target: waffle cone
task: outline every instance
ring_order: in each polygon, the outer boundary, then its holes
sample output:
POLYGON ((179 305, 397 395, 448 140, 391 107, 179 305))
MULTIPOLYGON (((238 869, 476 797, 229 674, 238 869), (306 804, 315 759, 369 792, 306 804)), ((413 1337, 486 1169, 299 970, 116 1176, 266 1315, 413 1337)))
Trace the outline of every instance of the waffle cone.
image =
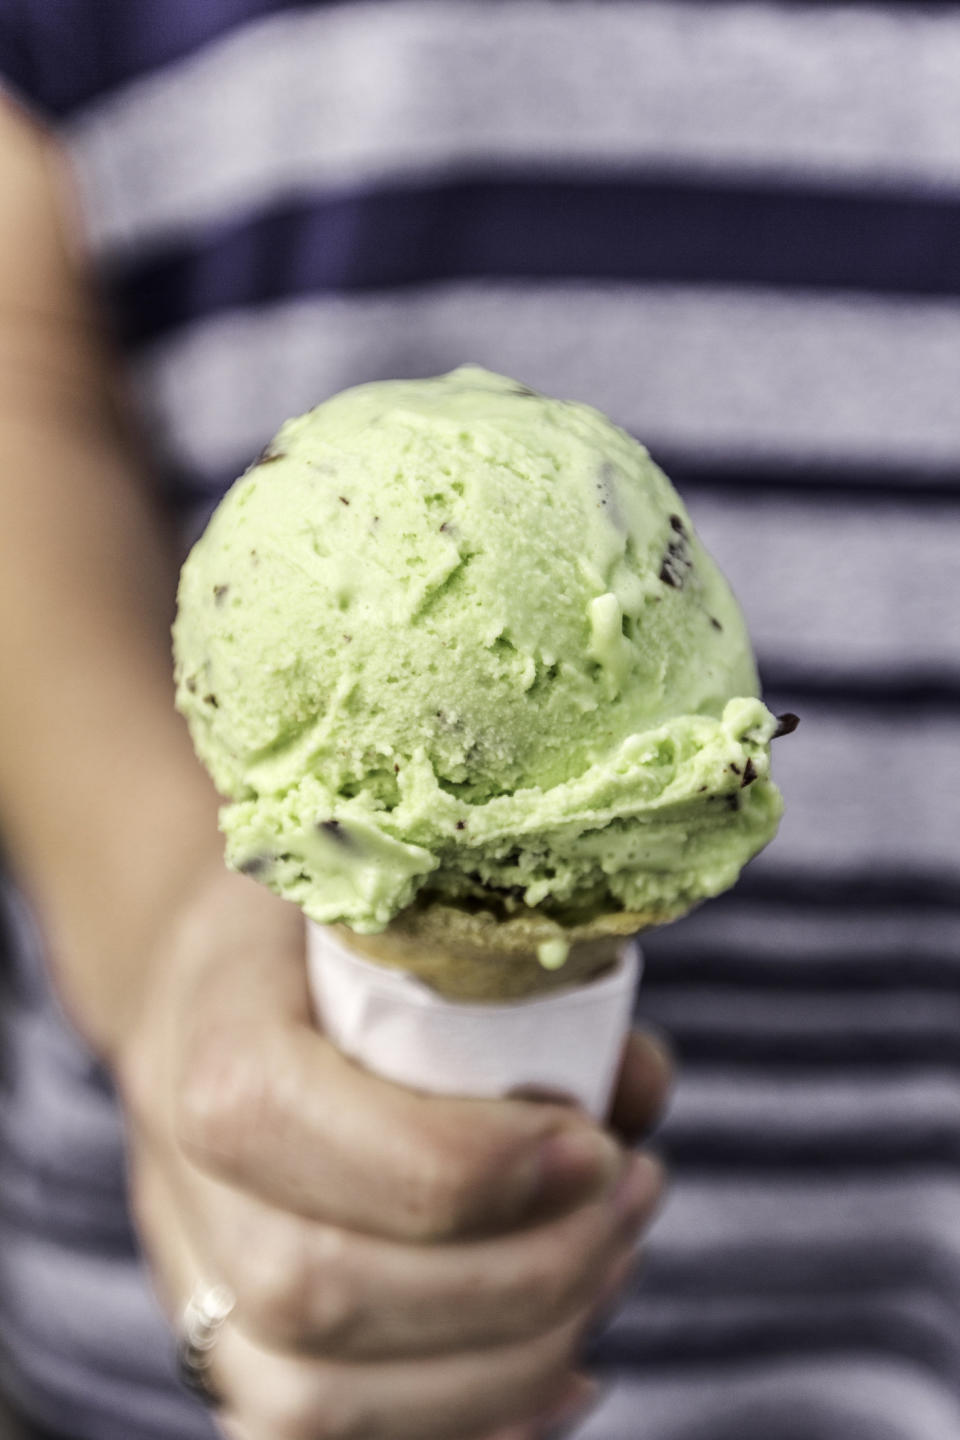
POLYGON ((501 919, 487 910, 469 911, 437 903, 413 905, 395 917, 381 934, 360 935, 344 926, 331 927, 342 944, 375 963, 408 971, 447 999, 491 1002, 527 998, 593 979, 614 967, 624 938, 674 917, 666 914, 619 912, 594 917, 588 922, 567 926, 533 908, 501 919), (557 969, 546 969, 537 956, 542 943, 557 941, 569 945, 568 959, 557 969))

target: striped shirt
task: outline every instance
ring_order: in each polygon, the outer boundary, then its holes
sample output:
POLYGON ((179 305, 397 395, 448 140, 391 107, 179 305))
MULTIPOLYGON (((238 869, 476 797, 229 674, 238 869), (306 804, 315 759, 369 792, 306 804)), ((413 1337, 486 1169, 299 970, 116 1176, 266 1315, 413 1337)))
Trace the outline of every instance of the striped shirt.
MULTIPOLYGON (((960 1431, 960 80, 960 4, 700 3, 696 0, 364 0, 309 4, 256 0, 0 0, 0 77, 58 131, 84 201, 89 247, 170 504, 188 536, 281 420, 354 381, 437 373, 471 359, 553 393, 592 402, 644 439, 681 489, 702 535, 745 605, 772 708, 800 712, 802 729, 774 755, 788 809, 779 840, 748 870, 736 892, 648 939, 640 1013, 673 1036, 683 1068, 662 1143, 676 1180, 635 1292, 595 1354, 607 1396, 581 1433, 592 1440, 955 1440, 960 1431)), ((8 887, 0 1084, 0 1326, 8 1383, 26 1413, 81 1440, 210 1440, 211 1425, 174 1386, 167 1331, 144 1276, 125 1211, 121 1134, 109 1081, 60 1014, 26 906, 8 887)))

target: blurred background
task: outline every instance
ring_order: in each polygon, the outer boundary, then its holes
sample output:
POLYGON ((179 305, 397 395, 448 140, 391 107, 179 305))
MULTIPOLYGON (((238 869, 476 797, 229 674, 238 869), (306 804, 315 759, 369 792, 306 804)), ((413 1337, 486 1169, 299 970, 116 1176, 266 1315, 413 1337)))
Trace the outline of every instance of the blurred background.
MULTIPOLYGON (((89 254, 117 333, 132 397, 150 440, 158 482, 187 540, 280 421, 352 382, 437 373, 471 359, 551 393, 592 402, 644 441, 672 478, 748 614, 770 707, 801 715, 799 732, 775 746, 775 773, 788 801, 781 835, 730 895, 650 939, 638 1013, 669 1032, 683 1064, 672 1113, 660 1140, 676 1179, 638 1287, 594 1359, 612 1389, 582 1434, 592 1440, 821 1440, 953 1440, 960 1431, 960 622, 960 6, 945 4, 628 3, 624 0, 276 5, 77 5, 85 24, 30 25, 30 66, 6 53, 8 78, 60 131, 81 190, 89 254)), ((82 1126, 66 1138, 51 1099, 45 1177, 52 1187, 81 1170, 114 1216, 122 1203, 118 1139, 100 1126, 101 1164, 79 1160, 82 1126)), ((9 1147, 3 1201, 23 1231, 7 1284, 26 1284, 42 1206, 9 1147)), ((131 1269, 112 1342, 142 1356, 149 1324, 141 1279, 131 1269)), ((105 1341, 65 1322, 42 1343, 96 1372, 105 1341)), ((6 1327, 18 1371, 31 1374, 41 1352, 11 1320, 6 1327)), ((71 1270, 74 1305, 97 1275, 94 1257, 71 1270)), ((89 1081, 89 1113, 107 1114, 108 1088, 89 1081)))

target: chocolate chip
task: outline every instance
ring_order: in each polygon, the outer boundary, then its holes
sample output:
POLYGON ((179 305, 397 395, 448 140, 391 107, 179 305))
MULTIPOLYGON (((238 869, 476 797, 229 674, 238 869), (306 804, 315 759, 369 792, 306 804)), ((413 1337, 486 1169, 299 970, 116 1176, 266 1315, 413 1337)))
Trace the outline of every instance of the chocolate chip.
POLYGON ((215 603, 221 605, 229 590, 229 584, 220 584, 213 587, 213 592, 215 603))
POLYGON ((237 868, 241 874, 254 878, 264 873, 273 861, 273 857, 266 854, 252 857, 242 862, 237 868))
POLYGON ((710 616, 710 625, 718 631, 722 631, 723 628, 721 623, 716 617, 710 616))
POLYGON ((734 762, 730 762, 730 768, 735 774, 740 775, 741 773, 740 767, 734 762))
POLYGON ((398 763, 394 762, 393 769, 395 774, 399 774, 400 767, 398 763))
POLYGON ((741 789, 752 783, 757 777, 757 771, 752 758, 748 757, 741 782, 741 789))
POLYGON ((672 546, 668 550, 663 559, 659 573, 659 580, 672 588, 682 589, 685 582, 687 572, 672 546))
POLYGON ((675 514, 669 515, 669 522, 673 530, 681 536, 686 536, 686 531, 682 518, 675 514))
POLYGON ((268 444, 261 451, 254 462, 253 468, 273 463, 285 457, 286 452, 281 450, 272 448, 272 444, 268 444))
POLYGON ((339 821, 332 819, 320 821, 317 828, 331 839, 348 848, 352 842, 350 836, 343 828, 339 821))
POLYGON ((463 831, 466 827, 466 822, 462 820, 457 820, 455 828, 459 831, 463 831))
POLYGON ((338 498, 343 505, 348 506, 350 505, 350 500, 346 497, 341 494, 338 498))
POLYGON ((798 716, 790 712, 786 712, 778 717, 778 724, 771 738, 775 739, 793 733, 797 728, 800 722, 798 716))
POLYGON ((668 542, 659 573, 660 582, 677 589, 682 589, 692 567, 692 561, 685 532, 679 517, 671 516, 670 521, 676 531, 674 521, 678 521, 680 527, 676 538, 668 542))
POLYGON ((724 797, 727 808, 733 811, 738 811, 740 807, 740 799, 739 794, 733 793, 724 797))
POLYGON ((218 701, 216 695, 211 692, 203 697, 203 703, 211 706, 214 708, 218 708, 218 701))
POLYGON ((447 533, 450 529, 449 522, 445 521, 439 527, 439 533, 447 533))
POLYGON ((607 461, 601 465, 596 481, 596 487, 599 497, 599 504, 605 508, 609 507, 613 497, 614 469, 607 461))

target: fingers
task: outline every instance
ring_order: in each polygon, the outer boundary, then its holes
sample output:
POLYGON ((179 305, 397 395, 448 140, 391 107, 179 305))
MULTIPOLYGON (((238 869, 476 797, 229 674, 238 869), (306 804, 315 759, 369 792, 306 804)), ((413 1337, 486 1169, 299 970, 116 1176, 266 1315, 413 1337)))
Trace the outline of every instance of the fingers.
POLYGON ((581 1315, 534 1340, 493 1350, 468 1352, 454 1356, 359 1366, 281 1356, 262 1350, 230 1323, 219 1336, 215 1358, 215 1377, 232 1410, 241 1416, 250 1440, 393 1440, 449 1440, 450 1435, 483 1436, 504 1427, 535 1421, 566 1401, 570 1372, 584 1321, 581 1315))
MULTIPOLYGON (((584 1382, 568 1375, 590 1312, 581 1312, 532 1340, 438 1357, 406 1358, 371 1364, 277 1354, 256 1342, 236 1323, 237 1310, 218 1333, 211 1355, 211 1381, 225 1404, 218 1417, 222 1431, 233 1440, 448 1440, 452 1434, 468 1439, 513 1430, 512 1440, 538 1440, 556 1414, 569 1415, 569 1407, 586 1399, 584 1382)), ((187 1295, 202 1271, 196 1251, 184 1233, 172 1195, 162 1177, 153 1172, 141 1187, 141 1218, 159 1227, 154 1248, 169 1294, 187 1295)))
POLYGON ((620 1284, 639 1232, 648 1224, 663 1190, 663 1171, 654 1159, 642 1155, 633 1160, 613 1193, 544 1224, 518 1232, 464 1244, 411 1245, 381 1239, 288 1216, 206 1177, 195 1176, 190 1204, 202 1217, 197 1241, 209 1254, 214 1273, 228 1284, 238 1299, 234 1322, 254 1340, 270 1348, 362 1360, 446 1353, 518 1342, 541 1334, 589 1306, 595 1307, 620 1284))
MULTIPOLYGON (((506 1426, 483 1436, 481 1440, 549 1440, 584 1416, 596 1403, 600 1388, 596 1381, 584 1375, 574 1373, 561 1390, 561 1398, 532 1420, 506 1426)), ((231 1440, 257 1440, 249 1429, 231 1416, 221 1414, 216 1417, 219 1429, 231 1440)), ((457 1440, 478 1440, 476 1431, 472 1426, 469 1435, 463 1435, 457 1440)))
POLYGON ((567 1427, 583 1419, 586 1413, 593 1408, 599 1398, 600 1388, 595 1380, 583 1374, 574 1374, 569 1378, 559 1399, 546 1410, 530 1421, 500 1429, 493 1434, 484 1436, 482 1440, 549 1440, 567 1427))
MULTIPOLYGON (((181 933, 179 944, 191 954, 204 949, 205 962, 180 964, 190 983, 177 1005, 177 1064, 171 1080, 145 1073, 132 1102, 143 1128, 157 1128, 157 1083, 175 1098, 168 1131, 198 1165, 276 1206, 313 1219, 401 1239, 430 1240, 500 1231, 570 1207, 611 1186, 625 1161, 619 1145, 575 1107, 527 1100, 471 1101, 420 1095, 378 1079, 345 1059, 313 1027, 306 990, 299 917, 278 916, 274 896, 263 910, 230 892, 214 915, 229 942, 210 951, 210 915, 205 912, 181 933)), ((661 1050, 641 1037, 631 1037, 625 1049, 613 1121, 632 1131, 653 1121, 666 1090, 666 1065, 661 1050)))
POLYGON ((571 1107, 523 1101, 463 1100, 421 1095, 378 1079, 348 1061, 308 1025, 259 1023, 241 1037, 232 1021, 221 1029, 207 1028, 203 1049, 195 1052, 181 1088, 177 1130, 182 1146, 200 1165, 282 1209, 315 1219, 402 1239, 427 1240, 506 1229, 549 1209, 562 1209, 612 1185, 625 1161, 617 1143, 571 1107))
MULTIPOLYGON (((468 1101, 417 1094, 377 1079, 346 1060, 313 1028, 305 989, 299 929, 291 924, 278 948, 253 927, 234 927, 225 950, 169 968, 174 983, 160 1008, 168 1022, 164 1047, 152 1041, 154 1061, 134 1070, 131 1150, 135 1172, 147 1176, 140 1220, 176 1311, 199 1278, 225 1281, 237 1295, 237 1307, 216 1340, 214 1377, 228 1400, 223 1422, 239 1440, 362 1440, 451 1440, 513 1432, 512 1440, 534 1440, 548 1411, 565 1399, 579 1337, 622 1280, 636 1236, 652 1215, 662 1183, 655 1161, 629 1154, 576 1107, 527 1099, 468 1101), (160 1176, 151 1201, 149 1175, 160 1176)), ((652 1122, 666 1089, 666 1067, 656 1049, 638 1036, 625 1047, 614 1120, 628 1132, 652 1122)), ((182 943, 200 947, 202 934, 182 943)))
POLYGON ((666 1040, 649 1032, 634 1030, 627 1036, 614 1096, 610 1121, 612 1129, 629 1142, 636 1141, 649 1133, 658 1123, 667 1104, 673 1080, 673 1059, 666 1040))

